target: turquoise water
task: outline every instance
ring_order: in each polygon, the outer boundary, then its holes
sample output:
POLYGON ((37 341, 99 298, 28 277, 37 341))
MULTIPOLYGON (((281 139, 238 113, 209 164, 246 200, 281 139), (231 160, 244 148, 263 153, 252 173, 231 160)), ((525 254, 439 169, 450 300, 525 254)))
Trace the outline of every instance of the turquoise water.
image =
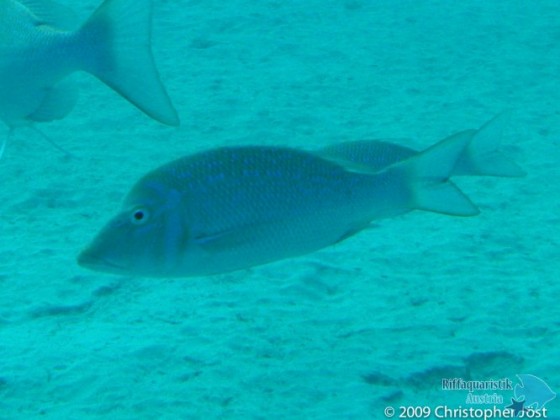
MULTIPOLYGON (((0 419, 50 418, 55 419, 325 418, 382 419, 387 405, 487 407, 466 403, 467 391, 442 391, 442 378, 489 380, 529 373, 544 379, 555 392, 559 390, 559 222, 560 54, 559 3, 553 0, 532 3, 516 1, 264 1, 164 0, 154 2, 153 50, 163 80, 182 118, 181 128, 169 128, 152 121, 100 82, 85 74, 73 76, 82 87, 78 105, 65 120, 39 126, 41 130, 77 157, 65 157, 28 128, 17 131, 0 163, 3 187, 0 191, 0 419), (372 138, 411 138, 410 146, 423 148, 453 132, 478 127, 504 109, 513 114, 502 149, 529 174, 524 178, 458 178, 457 183, 482 210, 479 216, 465 219, 420 212, 386 220, 339 244, 305 256, 226 275, 185 279, 147 279, 104 275, 78 268, 74 258, 100 227, 116 211, 125 192, 143 173, 182 155, 222 145, 255 144, 316 148, 339 141, 372 138)), ((84 0, 78 5, 66 1, 83 20, 99 5, 97 0, 84 0)), ((547 403, 551 418, 558 418, 559 402, 547 403)), ((497 391, 508 404, 513 391, 497 391)))

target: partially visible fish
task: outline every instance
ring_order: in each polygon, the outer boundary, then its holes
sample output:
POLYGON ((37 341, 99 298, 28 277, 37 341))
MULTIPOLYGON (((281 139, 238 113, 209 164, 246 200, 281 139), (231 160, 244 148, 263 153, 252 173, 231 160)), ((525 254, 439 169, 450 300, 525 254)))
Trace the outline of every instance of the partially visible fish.
POLYGON ((522 384, 516 384, 514 390, 514 396, 517 401, 523 401, 523 408, 532 408, 535 410, 542 410, 546 405, 549 402, 556 398, 556 393, 552 391, 548 384, 540 378, 531 374, 517 374, 518 377, 522 384))
POLYGON ((307 151, 278 147, 235 147, 214 149, 173 161, 145 175, 129 192, 119 213, 101 230, 93 241, 78 257, 79 265, 98 271, 156 277, 208 275, 232 271, 311 252, 344 240, 368 226, 372 220, 399 215, 417 209, 459 216, 474 216, 479 210, 447 179, 457 160, 472 138, 472 132, 453 135, 412 158, 391 166, 377 173, 354 171, 307 151))
POLYGON ((66 9, 47 0, 0 0, 0 117, 10 128, 35 122, 50 121, 63 118, 75 107, 78 96, 77 85, 65 78, 75 71, 86 71, 100 79, 152 118, 162 123, 175 126, 179 124, 179 118, 159 78, 150 49, 152 0, 106 0, 83 25, 76 29, 70 14, 66 9))
MULTIPOLYGON (((450 176, 486 176, 519 177, 524 176, 525 172, 515 163, 509 160, 500 153, 499 148, 505 121, 507 114, 500 114, 477 130, 465 130, 465 135, 472 133, 472 140, 460 156, 450 176)), ((408 143, 407 139, 380 139, 378 140, 361 140, 338 143, 319 150, 318 154, 328 159, 333 160, 345 166, 353 166, 360 165, 373 171, 379 171, 397 162, 402 161, 418 154, 418 150, 396 143, 408 143)))

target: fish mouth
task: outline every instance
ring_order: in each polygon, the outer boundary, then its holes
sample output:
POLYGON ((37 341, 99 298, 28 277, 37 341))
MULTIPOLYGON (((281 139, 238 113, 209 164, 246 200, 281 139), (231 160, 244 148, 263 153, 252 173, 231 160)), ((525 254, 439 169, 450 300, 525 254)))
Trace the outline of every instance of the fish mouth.
POLYGON ((116 274, 123 274, 128 271, 126 267, 118 264, 105 258, 100 257, 92 253, 87 250, 85 250, 78 255, 77 260, 78 264, 83 267, 96 271, 111 273, 116 274))

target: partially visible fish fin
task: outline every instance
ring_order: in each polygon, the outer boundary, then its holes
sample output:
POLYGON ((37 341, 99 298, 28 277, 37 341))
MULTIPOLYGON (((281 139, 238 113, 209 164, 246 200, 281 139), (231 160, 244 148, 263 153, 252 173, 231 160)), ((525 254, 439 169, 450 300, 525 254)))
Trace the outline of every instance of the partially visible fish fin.
POLYGON ((330 156, 319 154, 319 158, 320 157, 342 167, 348 171, 356 173, 374 175, 378 173, 383 168, 372 167, 363 163, 360 163, 350 160, 335 156, 330 156))
POLYGON ((8 141, 11 141, 12 136, 13 138, 14 128, 12 127, 10 127, 8 132, 5 138, 4 138, 0 147, 0 159, 3 157, 8 141))
POLYGON ((473 216, 479 213, 478 208, 453 184, 448 181, 457 160, 471 140, 474 133, 474 130, 467 130, 450 136, 415 156, 407 160, 398 163, 390 167, 387 171, 398 171, 404 178, 406 183, 411 189, 411 208, 458 216, 473 216))
POLYGON ((78 20, 74 12, 68 8, 49 0, 19 0, 17 1, 27 8, 35 18, 39 24, 49 25, 58 29, 67 30, 74 30, 78 25, 78 20))
POLYGON ((97 77, 151 117, 162 123, 174 126, 179 126, 179 118, 159 77, 150 48, 152 4, 152 0, 106 0, 94 13, 78 32, 78 41, 88 46, 82 49, 85 55, 81 57, 83 69, 97 77))
POLYGON ((47 142, 56 149, 68 157, 73 158, 75 158, 75 155, 68 151, 58 144, 44 133, 36 127, 32 125, 27 126, 36 133, 44 140, 47 142))
MULTIPOLYGON (((63 148, 32 124, 28 124, 20 127, 21 128, 28 128, 32 130, 39 135, 42 139, 46 141, 50 144, 55 148, 67 156, 72 158, 76 157, 74 155, 63 148)), ((6 148, 7 143, 11 141, 15 134, 16 128, 14 127, 10 127, 7 135, 4 139, 0 145, 0 160, 3 156, 6 148)))
POLYGON ((74 107, 78 99, 78 87, 73 80, 67 79, 46 90, 46 92, 42 102, 36 110, 26 118, 32 121, 41 122, 46 122, 64 118, 74 107))
POLYGON ((473 216, 477 215, 481 212, 460 189, 449 181, 444 183, 429 185, 425 185, 417 189, 415 195, 415 208, 421 210, 456 216, 473 216))
POLYGON ((527 174, 517 164, 503 156, 499 149, 505 127, 510 118, 507 113, 502 113, 483 125, 474 135, 472 141, 458 161, 455 169, 452 175, 476 175, 489 176, 512 177, 521 177, 527 174))
POLYGON ((410 143, 411 139, 405 139, 393 138, 391 139, 382 139, 350 141, 331 145, 318 150, 314 152, 323 158, 334 162, 354 172, 375 173, 380 171, 395 163, 409 158, 418 152, 413 149, 398 144, 399 142, 405 144, 410 143))
POLYGON ((359 223, 357 223, 353 226, 348 229, 335 243, 339 243, 345 240, 361 231, 365 230, 365 229, 373 226, 371 222, 371 220, 367 220, 367 221, 359 223))
POLYGON ((194 240, 194 242, 207 251, 218 252, 221 250, 231 249, 237 247, 242 244, 247 243, 249 239, 245 229, 241 228, 235 228, 237 229, 228 230, 216 233, 198 235, 194 240))

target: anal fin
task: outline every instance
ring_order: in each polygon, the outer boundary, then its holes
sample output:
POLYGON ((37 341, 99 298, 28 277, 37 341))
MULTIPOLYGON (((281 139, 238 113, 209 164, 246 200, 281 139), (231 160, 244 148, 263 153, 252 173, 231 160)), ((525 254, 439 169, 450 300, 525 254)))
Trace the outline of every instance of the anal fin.
POLYGON ((46 89, 43 100, 37 109, 31 114, 27 116, 27 119, 37 122, 47 122, 64 118, 69 113, 72 111, 78 99, 78 87, 73 80, 65 80, 50 88, 46 89))

